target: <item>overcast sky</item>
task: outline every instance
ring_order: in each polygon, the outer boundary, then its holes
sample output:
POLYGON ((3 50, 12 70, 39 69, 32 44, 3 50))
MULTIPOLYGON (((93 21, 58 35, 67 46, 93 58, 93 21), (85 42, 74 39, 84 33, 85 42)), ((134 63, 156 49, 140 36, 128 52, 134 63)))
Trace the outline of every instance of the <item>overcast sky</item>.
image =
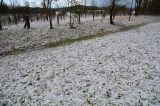
MULTIPOLYGON (((18 3, 15 4, 19 3, 18 4, 23 6, 25 1, 29 1, 30 5, 30 6, 35 7, 35 6, 40 7, 41 5, 41 1, 43 0, 4 0, 5 3, 10 4, 10 1, 14 1, 18 3)), ((68 6, 67 5, 67 0, 58 0, 60 1, 52 4, 54 4, 53 7, 59 7, 57 6, 62 7, 68 6)), ((96 5, 99 6, 103 6, 107 3, 103 2, 107 0, 94 0, 96 5)), ((91 5, 92 0, 85 0, 87 1, 87 5, 91 5)), ((80 4, 84 5, 84 0, 78 0, 76 1, 80 2, 80 4)))

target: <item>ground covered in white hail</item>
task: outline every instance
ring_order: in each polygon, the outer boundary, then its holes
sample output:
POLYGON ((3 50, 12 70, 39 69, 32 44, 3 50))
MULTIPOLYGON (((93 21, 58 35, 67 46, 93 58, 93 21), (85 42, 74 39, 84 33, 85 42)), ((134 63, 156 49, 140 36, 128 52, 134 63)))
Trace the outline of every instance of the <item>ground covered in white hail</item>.
POLYGON ((109 20, 109 16, 108 16, 103 19, 100 17, 95 17, 95 20, 93 21, 92 17, 88 17, 86 18, 82 17, 81 19, 81 23, 74 29, 70 29, 69 26, 69 18, 68 18, 61 20, 60 21, 60 25, 57 25, 56 21, 54 18, 53 23, 54 29, 50 30, 49 27, 49 22, 45 21, 33 22, 31 22, 31 29, 23 29, 24 22, 18 25, 13 25, 9 27, 7 26, 4 27, 7 28, 1 31, 0 32, 0 53, 17 49, 36 48, 40 47, 51 42, 56 42, 62 40, 71 39, 75 39, 84 36, 95 35, 100 32, 102 31, 106 32, 110 32, 110 31, 114 32, 118 30, 123 27, 132 25, 141 24, 147 22, 151 22, 157 19, 158 18, 159 20, 159 17, 147 16, 132 17, 130 22, 129 20, 128 22, 128 16, 116 16, 114 21, 119 25, 115 25, 117 26, 110 25, 109 20))
POLYGON ((26 53, 13 56, 8 56, 0 58, 0 105, 6 105, 23 106, 27 105, 36 106, 60 105, 71 106, 87 106, 92 105, 101 106, 106 105, 113 106, 117 105, 122 106, 160 106, 160 23, 152 23, 143 27, 124 32, 118 33, 108 36, 97 38, 91 40, 83 41, 60 47, 34 51, 26 53))

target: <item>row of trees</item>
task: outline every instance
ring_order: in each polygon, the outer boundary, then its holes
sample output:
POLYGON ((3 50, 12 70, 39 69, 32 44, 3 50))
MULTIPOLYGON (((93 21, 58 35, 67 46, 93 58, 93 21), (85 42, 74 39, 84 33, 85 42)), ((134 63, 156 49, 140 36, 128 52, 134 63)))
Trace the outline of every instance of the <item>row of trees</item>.
MULTIPOLYGON (((3 0, 1 0, 0 5, 0 10, 2 10, 3 0)), ((1 19, 0 21, 0 30, 2 30, 1 19)))
MULTIPOLYGON (((160 0, 131 0, 131 4, 129 16, 129 20, 130 20, 133 9, 133 3, 134 5, 134 12, 135 16, 137 16, 141 14, 146 15, 159 15, 160 13, 160 0)), ((114 8, 115 8, 118 2, 121 2, 121 0, 110 0, 111 4, 110 13, 110 24, 114 25, 115 23, 113 21, 114 8)))
MULTIPOLYGON (((129 15, 130 15, 129 20, 130 20, 133 10, 135 11, 135 15, 137 16, 141 14, 147 15, 152 14, 156 14, 154 15, 160 14, 160 0, 131 0, 131 2, 129 2, 131 7, 127 9, 126 6, 120 6, 123 1, 128 2, 128 0, 104 0, 105 7, 100 9, 106 10, 107 9, 109 10, 110 18, 110 24, 115 25, 114 20, 115 15, 119 12, 117 10, 123 9, 128 11, 130 8, 129 15)), ((24 15, 25 23, 24 27, 30 28, 30 24, 29 20, 30 12, 31 12, 35 11, 36 13, 35 9, 31 9, 29 5, 29 2, 25 2, 25 8, 20 7, 16 7, 16 3, 15 2, 11 2, 11 6, 9 7, 12 9, 7 8, 7 5, 3 3, 3 0, 1 0, 0 8, 0 12, 9 11, 10 11, 15 19, 15 25, 17 22, 17 18, 16 14, 19 10, 20 11, 24 13, 25 10, 25 17, 24 15)), ((70 24, 70 28, 74 28, 73 13, 76 14, 74 13, 78 14, 78 22, 80 25, 82 10, 85 14, 85 18, 88 8, 86 0, 84 0, 84 6, 83 6, 79 4, 81 3, 76 0, 66 0, 68 5, 68 7, 66 8, 69 12, 70 24)), ((41 2, 42 8, 36 8, 37 11, 41 11, 42 10, 41 14, 45 14, 47 20, 49 20, 50 29, 53 29, 52 19, 55 14, 55 12, 53 8, 52 7, 55 3, 59 1, 60 0, 41 0, 41 2)), ((96 3, 95 0, 92 0, 90 8, 92 12, 93 18, 94 21, 96 7, 96 3)), ((57 23, 59 23, 59 15, 57 15, 57 23)), ((2 30, 1 19, 0 21, 0 30, 2 30)), ((103 14, 102 11, 101 14, 103 14)))

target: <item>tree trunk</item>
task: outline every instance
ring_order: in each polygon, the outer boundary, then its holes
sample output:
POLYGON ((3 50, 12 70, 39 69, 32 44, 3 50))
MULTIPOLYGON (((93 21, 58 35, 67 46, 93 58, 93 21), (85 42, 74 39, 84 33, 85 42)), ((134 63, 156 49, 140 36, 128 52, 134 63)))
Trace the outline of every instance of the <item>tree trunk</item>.
POLYGON ((135 9, 135 16, 139 15, 140 13, 140 9, 143 2, 141 1, 143 0, 136 0, 135 9))
POLYGON ((102 8, 101 10, 101 22, 102 24, 102 19, 103 15, 102 8))
POLYGON ((72 28, 72 23, 71 20, 72 22, 71 15, 71 9, 70 11, 70 28, 72 28))
POLYGON ((48 15, 46 15, 46 19, 48 22, 48 15))
POLYGON ((137 5, 137 0, 136 0, 135 5, 135 10, 134 8, 135 14, 136 17, 137 15, 137 9, 138 5, 137 7, 138 3, 137 5))
POLYGON ((148 15, 148 12, 149 2, 150 1, 146 0, 146 4, 145 15, 148 15))
POLYGON ((51 19, 49 21, 50 25, 50 29, 53 29, 52 18, 53 17, 48 18, 51 19))
POLYGON ((93 21, 94 19, 94 10, 93 12, 93 21))
POLYGON ((49 12, 49 19, 50 29, 53 29, 52 18, 52 14, 50 9, 49 12))
POLYGON ((139 15, 138 14, 138 9, 139 8, 135 7, 135 16, 139 15))
POLYGON ((13 14, 14 20, 14 22, 17 26, 18 22, 17 15, 15 14, 13 14))
POLYGON ((59 14, 57 14, 57 23, 59 26, 59 14))
POLYGON ((2 30, 1 19, 0 21, 0 30, 2 30))
MULTIPOLYGON (((2 8, 3 0, 1 0, 0 9, 2 8)), ((2 26, 1 21, 0 19, 0 30, 2 30, 2 26)))
POLYGON ((86 0, 85 1, 85 19, 86 17, 86 0))
POLYGON ((48 10, 49 14, 49 19, 50 29, 53 29, 52 18, 52 14, 51 3, 49 5, 49 12, 48 10))
POLYGON ((81 18, 80 20, 81 14, 79 12, 79 17, 78 21, 79 25, 81 21, 81 18))
POLYGON ((111 9, 110 12, 110 23, 111 25, 115 25, 115 23, 113 21, 113 13, 115 5, 115 0, 113 0, 112 3, 111 9))

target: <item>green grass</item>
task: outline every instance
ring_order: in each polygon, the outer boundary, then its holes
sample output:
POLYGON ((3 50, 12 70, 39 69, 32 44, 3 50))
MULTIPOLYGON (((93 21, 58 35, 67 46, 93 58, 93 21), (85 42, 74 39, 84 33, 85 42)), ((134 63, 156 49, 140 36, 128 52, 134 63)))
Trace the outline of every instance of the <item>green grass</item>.
POLYGON ((139 24, 128 26, 126 26, 119 29, 121 30, 117 32, 120 32, 125 31, 138 28, 142 26, 144 26, 148 24, 149 23, 142 23, 144 24, 139 24))
MULTIPOLYGON (((104 32, 104 29, 101 29, 98 31, 93 35, 82 35, 81 37, 74 39, 68 39, 62 40, 55 42, 51 42, 53 41, 46 43, 48 44, 46 44, 41 48, 49 48, 56 47, 64 45, 68 45, 73 43, 78 42, 85 40, 87 40, 95 38, 104 36, 115 33, 129 30, 141 27, 142 26, 149 24, 147 23, 142 23, 144 24, 140 24, 128 26, 121 28, 120 29, 120 30, 112 32, 113 31, 104 32)), ((25 53, 23 52, 27 51, 27 48, 22 48, 24 49, 20 48, 17 48, 19 49, 14 49, 0 53, 0 56, 17 55, 15 54, 25 53)))
POLYGON ((0 53, 0 57, 1 56, 14 55, 21 53, 25 51, 25 49, 14 49, 0 53))
POLYGON ((55 47, 63 45, 68 45, 76 42, 80 42, 80 41, 92 39, 98 36, 101 36, 99 35, 83 35, 83 36, 76 39, 69 39, 61 40, 57 42, 50 42, 45 45, 45 47, 52 48, 50 47, 55 47))
POLYGON ((129 30, 137 28, 148 24, 146 23, 143 24, 133 25, 121 28, 120 29, 120 30, 114 32, 110 31, 106 32, 102 32, 104 31, 101 29, 98 31, 93 35, 82 35, 81 37, 74 39, 69 39, 61 40, 57 42, 52 42, 52 41, 47 43, 45 46, 45 47, 49 48, 56 47, 64 45, 68 45, 73 43, 82 41, 91 39, 99 37, 106 36, 106 35, 115 33, 129 30))

